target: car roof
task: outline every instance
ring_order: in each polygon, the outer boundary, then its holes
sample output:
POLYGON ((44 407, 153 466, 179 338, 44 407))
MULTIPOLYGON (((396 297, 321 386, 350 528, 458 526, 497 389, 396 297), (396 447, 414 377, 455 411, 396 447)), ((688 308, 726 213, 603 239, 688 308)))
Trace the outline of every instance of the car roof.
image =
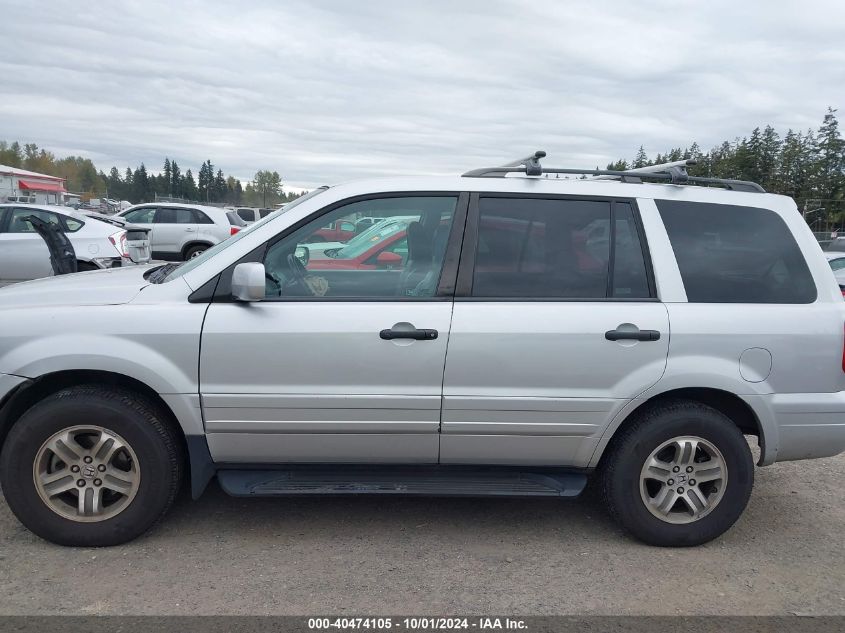
POLYGON ((53 212, 80 220, 85 220, 86 216, 68 207, 57 205, 26 203, 22 205, 21 203, 0 203, 0 209, 5 208, 30 208, 40 210, 53 212))
POLYGON ((227 208, 191 203, 152 202, 148 202, 144 203, 140 203, 132 206, 119 212, 121 215, 129 211, 139 208, 149 207, 164 208, 190 208, 210 212, 214 212, 225 213, 232 210, 231 208, 227 208))
POLYGON ((668 184, 646 182, 623 182, 619 180, 592 178, 575 178, 532 177, 518 176, 503 177, 429 176, 408 176, 359 180, 342 182, 328 187, 337 195, 350 196, 377 193, 422 192, 491 192, 633 198, 682 200, 767 208, 794 209, 796 205, 791 198, 777 194, 728 190, 723 188, 694 185, 668 184))

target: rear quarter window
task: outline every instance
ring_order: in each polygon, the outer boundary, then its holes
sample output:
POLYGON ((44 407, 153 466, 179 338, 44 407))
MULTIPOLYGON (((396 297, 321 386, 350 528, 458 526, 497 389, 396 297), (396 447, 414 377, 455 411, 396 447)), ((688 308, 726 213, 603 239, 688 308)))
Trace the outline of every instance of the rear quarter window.
POLYGON ((693 202, 655 200, 668 235, 678 264, 689 303, 750 303, 791 304, 812 303, 818 297, 815 283, 802 253, 783 219, 776 212, 761 208, 693 202))

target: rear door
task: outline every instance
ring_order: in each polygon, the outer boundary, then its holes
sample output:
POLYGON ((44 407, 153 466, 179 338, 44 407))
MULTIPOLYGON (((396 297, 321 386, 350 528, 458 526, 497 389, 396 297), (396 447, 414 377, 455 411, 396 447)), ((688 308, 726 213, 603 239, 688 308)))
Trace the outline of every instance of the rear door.
POLYGON ((219 281, 220 297, 210 305, 203 326, 200 367, 203 411, 210 451, 217 462, 290 462, 436 463, 438 459, 442 381, 452 310, 452 297, 466 209, 466 196, 435 193, 381 196, 339 203, 301 227, 281 235, 253 253, 253 261, 263 261, 267 277, 265 301, 246 304, 227 301, 224 288, 231 277, 219 281), (399 267, 335 270, 304 268, 297 257, 324 226, 377 208, 388 217, 415 217, 409 231, 410 251, 399 267))
POLYGON ((586 199, 481 194, 472 196, 456 295, 445 375, 441 437, 441 463, 481 463, 585 466, 606 426, 623 405, 660 379, 666 364, 669 336, 667 309, 657 300, 644 238, 634 200, 586 199))
MULTIPOLYGON (((197 230, 194 235, 188 234, 188 238, 194 240, 212 245, 216 244, 230 236, 231 228, 217 225, 208 214, 201 210, 197 209, 190 209, 197 230)), ((228 219, 228 213, 225 213, 225 220, 230 222, 228 219)))
POLYGON ((53 274, 49 250, 44 241, 25 218, 33 214, 48 222, 60 223, 57 214, 27 207, 15 207, 0 210, 0 286, 23 281, 50 276, 53 274))
POLYGON ((194 239, 198 230, 198 225, 191 209, 167 207, 159 207, 154 215, 153 247, 154 257, 158 251, 162 257, 171 258, 175 256, 181 256, 183 246, 194 239))

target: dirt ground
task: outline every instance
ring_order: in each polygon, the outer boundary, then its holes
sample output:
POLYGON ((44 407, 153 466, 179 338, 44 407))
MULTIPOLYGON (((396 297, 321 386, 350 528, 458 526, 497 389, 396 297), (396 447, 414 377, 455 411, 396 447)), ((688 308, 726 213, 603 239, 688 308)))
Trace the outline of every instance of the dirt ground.
POLYGON ((46 543, 22 528, 0 498, 0 614, 512 614, 845 614, 845 455, 823 460, 779 464, 759 470, 749 507, 734 529, 713 543, 693 549, 659 549, 643 545, 622 534, 592 497, 570 503, 552 500, 378 498, 232 499, 213 484, 197 503, 183 497, 161 524, 146 536, 125 546, 106 549, 68 549, 46 543))

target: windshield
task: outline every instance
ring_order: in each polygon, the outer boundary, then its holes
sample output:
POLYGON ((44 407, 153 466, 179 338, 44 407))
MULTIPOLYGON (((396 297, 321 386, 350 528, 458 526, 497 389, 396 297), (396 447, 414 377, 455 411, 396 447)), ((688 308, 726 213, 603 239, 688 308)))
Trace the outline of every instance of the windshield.
MULTIPOLYGON (((246 228, 241 230, 233 236, 208 249, 200 255, 180 265, 169 273, 162 281, 169 281, 177 278, 196 268, 198 266, 204 263, 217 254, 251 233, 259 227, 271 221, 281 213, 281 209, 270 214, 246 228)), ((305 201, 314 197, 327 190, 328 186, 322 186, 306 194, 287 204, 284 210, 286 212, 305 201)))
POLYGON ((408 224, 419 218, 415 216, 410 218, 384 220, 375 224, 365 231, 351 239, 346 245, 337 251, 334 257, 340 259, 351 259, 362 255, 375 245, 407 228, 408 224))

